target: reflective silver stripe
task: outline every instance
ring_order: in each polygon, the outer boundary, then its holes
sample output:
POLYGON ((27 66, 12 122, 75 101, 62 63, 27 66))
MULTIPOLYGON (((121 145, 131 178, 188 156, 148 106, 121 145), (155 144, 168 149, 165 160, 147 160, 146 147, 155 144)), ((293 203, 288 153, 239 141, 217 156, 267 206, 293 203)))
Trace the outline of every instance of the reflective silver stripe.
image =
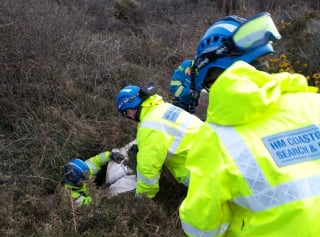
POLYGON ((180 145, 183 138, 188 129, 189 125, 192 120, 192 116, 187 116, 184 120, 179 128, 174 128, 160 122, 148 121, 143 121, 141 124, 140 128, 146 128, 155 129, 166 133, 174 137, 174 139, 168 150, 168 153, 166 163, 170 159, 171 155, 176 153, 177 150, 180 145))
POLYGON ((216 228, 212 230, 206 230, 208 231, 200 230, 198 229, 182 221, 181 220, 183 230, 189 235, 191 235, 197 237, 211 237, 219 235, 223 235, 228 228, 230 224, 230 223, 223 224, 216 228))
POLYGON ((101 163, 102 165, 106 164, 105 153, 107 152, 103 152, 99 154, 101 163))
MULTIPOLYGON (((174 138, 172 143, 169 148, 168 151, 165 163, 168 163, 172 155, 176 153, 178 148, 179 147, 184 136, 188 129, 189 125, 193 118, 192 116, 189 116, 185 117, 181 125, 177 128, 172 127, 160 122, 150 121, 142 121, 140 128, 146 128, 153 129, 164 132, 170 135, 174 138)), ((152 179, 149 179, 143 176, 141 173, 137 172, 137 177, 143 182, 150 185, 154 184, 158 181, 160 177, 156 177, 152 179)), ((187 186, 189 180, 186 180, 185 185, 187 186)))
POLYGON ((233 127, 224 126, 220 126, 213 124, 209 124, 216 132, 228 150, 252 191, 252 195, 244 197, 238 197, 233 201, 242 207, 256 211, 261 211, 294 201, 305 199, 320 194, 320 177, 319 175, 297 180, 294 180, 277 185, 272 187, 268 182, 250 150, 240 136, 233 127))
POLYGON ((83 199, 84 199, 86 198, 82 195, 80 195, 75 201, 75 203, 80 204, 82 204, 83 199))
POLYGON ((184 131, 182 131, 179 129, 174 128, 170 126, 168 126, 160 122, 149 121, 145 121, 141 123, 141 127, 139 128, 146 128, 155 129, 166 133, 174 137, 174 139, 170 147, 168 152, 173 154, 175 153, 178 146, 179 145, 184 134, 184 131))
POLYGON ((316 195, 320 195, 320 176, 313 176, 313 177, 302 179, 297 180, 281 184, 274 187, 270 187, 269 189, 261 191, 260 192, 251 196, 245 197, 238 197, 235 202, 254 211, 261 211, 294 201, 305 199, 316 195))
POLYGON ((152 185, 158 182, 160 177, 161 176, 154 177, 156 178, 150 178, 152 179, 144 177, 141 173, 137 171, 137 178, 143 182, 144 183, 150 185, 152 185))
POLYGON ((92 170, 95 175, 98 171, 94 164, 89 160, 87 160, 85 161, 89 168, 90 169, 92 170))

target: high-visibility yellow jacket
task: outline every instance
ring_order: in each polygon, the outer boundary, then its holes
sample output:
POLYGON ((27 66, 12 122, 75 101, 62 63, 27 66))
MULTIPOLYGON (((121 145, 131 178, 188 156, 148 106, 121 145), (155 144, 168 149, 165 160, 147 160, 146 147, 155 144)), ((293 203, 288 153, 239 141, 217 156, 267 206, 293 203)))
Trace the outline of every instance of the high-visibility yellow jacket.
POLYGON ((182 183, 188 186, 189 177, 189 173, 185 167, 185 160, 190 147, 193 136, 203 122, 197 117, 169 103, 164 102, 161 96, 157 95, 153 95, 144 101, 141 106, 140 121, 137 127, 137 144, 139 148, 137 155, 137 185, 136 192, 137 196, 142 195, 152 198, 156 195, 159 190, 159 179, 163 165, 165 165, 178 183, 182 183))
MULTIPOLYGON (((72 198, 78 206, 85 205, 92 203, 92 198, 90 195, 88 188, 87 183, 82 183, 84 184, 80 187, 75 186, 65 183, 64 185, 65 189, 69 191, 71 195, 72 198)), ((89 178, 92 179, 101 169, 109 160, 110 151, 106 151, 92 157, 86 160, 85 163, 88 165, 90 174, 89 178)))
POLYGON ((242 62, 236 62, 220 76, 210 89, 208 112, 207 120, 200 129, 189 152, 186 165, 190 172, 190 183, 187 196, 179 208, 179 213, 184 231, 189 236, 213 236, 278 237, 289 236, 300 237, 304 236, 313 237, 319 236, 320 226, 320 97, 315 88, 308 87, 305 77, 298 74, 280 73, 270 74, 258 71, 249 64, 242 62))

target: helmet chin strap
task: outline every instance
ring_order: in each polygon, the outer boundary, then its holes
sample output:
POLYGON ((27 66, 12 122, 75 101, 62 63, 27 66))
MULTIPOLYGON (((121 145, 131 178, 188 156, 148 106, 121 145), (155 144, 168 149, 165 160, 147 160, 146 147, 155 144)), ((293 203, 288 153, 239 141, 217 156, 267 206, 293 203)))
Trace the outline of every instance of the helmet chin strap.
POLYGON ((137 122, 140 122, 140 116, 142 108, 142 106, 139 106, 137 109, 133 119, 131 119, 137 122))
POLYGON ((142 107, 140 106, 139 105, 136 109, 130 109, 130 111, 134 111, 135 110, 135 112, 130 112, 130 116, 129 114, 126 114, 124 117, 128 119, 136 122, 140 122, 140 115, 142 107))
POLYGON ((196 74, 204 67, 210 63, 214 61, 219 57, 224 56, 225 54, 228 50, 228 49, 224 44, 214 50, 209 52, 202 55, 198 58, 194 59, 194 61, 191 67, 191 82, 190 86, 191 92, 191 99, 190 103, 188 107, 188 111, 192 114, 196 112, 196 108, 198 104, 198 100, 201 92, 201 88, 200 90, 196 88, 196 81, 195 83, 196 78, 196 74))

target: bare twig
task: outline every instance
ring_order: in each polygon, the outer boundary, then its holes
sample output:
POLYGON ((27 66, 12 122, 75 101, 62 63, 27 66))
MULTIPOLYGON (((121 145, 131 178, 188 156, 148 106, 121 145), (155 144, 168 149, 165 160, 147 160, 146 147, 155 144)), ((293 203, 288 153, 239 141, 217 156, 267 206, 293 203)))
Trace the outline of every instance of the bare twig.
POLYGON ((76 208, 75 203, 73 199, 71 194, 71 190, 69 188, 68 193, 70 200, 72 212, 73 225, 75 233, 78 234, 77 228, 76 213, 76 208))
POLYGON ((59 182, 50 178, 48 178, 40 176, 34 176, 28 175, 30 176, 22 175, 16 175, 17 177, 30 178, 39 178, 43 180, 48 180, 55 183, 59 183, 59 182))
POLYGON ((0 25, 0 29, 1 28, 9 26, 13 24, 15 24, 15 22, 11 22, 6 24, 0 25))

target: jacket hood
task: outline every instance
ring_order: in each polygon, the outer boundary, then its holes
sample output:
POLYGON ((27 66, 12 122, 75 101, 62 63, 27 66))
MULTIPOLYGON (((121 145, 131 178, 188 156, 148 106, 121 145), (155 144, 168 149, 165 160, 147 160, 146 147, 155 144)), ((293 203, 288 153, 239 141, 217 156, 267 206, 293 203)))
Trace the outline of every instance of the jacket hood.
POLYGON ((316 92, 317 88, 308 86, 306 78, 300 74, 291 74, 286 72, 270 74, 265 72, 256 70, 254 67, 242 61, 238 61, 223 72, 215 82, 210 89, 209 102, 207 116, 207 121, 210 122, 222 125, 237 125, 249 123, 261 118, 278 102, 282 95, 286 93, 305 92, 316 92))

